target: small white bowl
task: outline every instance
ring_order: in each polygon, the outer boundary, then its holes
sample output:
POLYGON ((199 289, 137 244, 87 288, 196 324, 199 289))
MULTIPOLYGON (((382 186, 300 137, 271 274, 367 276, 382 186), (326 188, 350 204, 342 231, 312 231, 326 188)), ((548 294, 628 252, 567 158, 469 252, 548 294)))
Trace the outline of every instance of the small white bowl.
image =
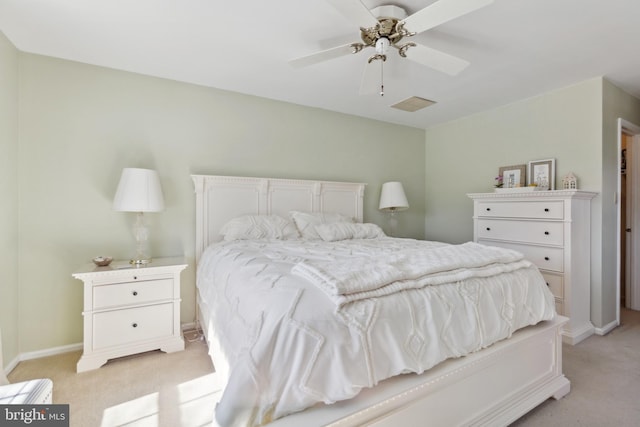
POLYGON ((113 258, 110 256, 95 256, 92 261, 98 266, 108 266, 111 262, 113 258))

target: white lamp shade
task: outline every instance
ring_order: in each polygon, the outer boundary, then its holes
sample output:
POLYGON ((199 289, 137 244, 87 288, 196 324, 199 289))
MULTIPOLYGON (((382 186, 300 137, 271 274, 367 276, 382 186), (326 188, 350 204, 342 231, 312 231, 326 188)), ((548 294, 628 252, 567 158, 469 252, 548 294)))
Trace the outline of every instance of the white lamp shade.
POLYGON ((159 178, 157 172, 154 170, 135 168, 124 168, 120 180, 114 199, 113 209, 117 211, 134 212, 158 212, 164 210, 164 201, 159 178))
POLYGON ((380 198, 379 209, 385 211, 400 211, 408 209, 409 205, 401 182, 387 182, 383 184, 380 198))

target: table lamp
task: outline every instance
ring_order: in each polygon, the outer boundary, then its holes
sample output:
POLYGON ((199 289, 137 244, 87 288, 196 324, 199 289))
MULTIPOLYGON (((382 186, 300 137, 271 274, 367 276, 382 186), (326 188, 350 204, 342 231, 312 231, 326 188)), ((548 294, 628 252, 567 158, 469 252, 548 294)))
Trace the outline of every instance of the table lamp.
POLYGON ((141 265, 150 263, 152 259, 150 255, 148 242, 149 234, 149 230, 144 217, 144 212, 158 212, 164 210, 164 201, 159 179, 157 172, 154 170, 135 168, 124 168, 120 180, 114 199, 113 207, 115 211, 134 212, 137 214, 135 222, 133 226, 133 232, 136 242, 136 254, 134 258, 130 260, 130 264, 141 265))
POLYGON ((405 210, 409 208, 408 202, 401 182, 385 182, 382 187, 379 205, 379 210, 386 212, 390 212, 391 216, 389 220, 391 228, 391 235, 395 235, 395 230, 397 226, 397 219, 394 217, 396 212, 405 210))

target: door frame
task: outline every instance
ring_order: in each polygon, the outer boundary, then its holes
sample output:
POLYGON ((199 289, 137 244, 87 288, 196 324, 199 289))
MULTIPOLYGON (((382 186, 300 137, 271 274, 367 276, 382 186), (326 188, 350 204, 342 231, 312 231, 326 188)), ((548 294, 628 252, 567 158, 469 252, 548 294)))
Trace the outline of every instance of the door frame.
MULTIPOLYGON (((617 259, 616 300, 616 317, 617 325, 620 325, 620 297, 621 299, 620 288, 622 259, 621 246, 621 235, 626 225, 622 223, 622 205, 620 199, 622 192, 622 179, 620 171, 620 167, 622 159, 622 134, 625 133, 632 136, 636 135, 640 135, 640 126, 632 123, 624 119, 618 118, 617 151, 617 191, 616 195, 617 215, 617 259)), ((627 198, 630 196, 627 193, 627 198)))

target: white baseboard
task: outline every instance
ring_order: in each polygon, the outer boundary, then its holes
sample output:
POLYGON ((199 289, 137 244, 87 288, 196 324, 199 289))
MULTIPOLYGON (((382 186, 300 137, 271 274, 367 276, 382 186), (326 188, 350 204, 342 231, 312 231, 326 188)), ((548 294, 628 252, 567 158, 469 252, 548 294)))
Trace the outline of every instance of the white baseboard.
POLYGON ((77 343, 73 344, 45 349, 31 352, 21 353, 19 357, 20 361, 24 361, 66 353, 83 349, 83 343, 77 343))
POLYGON ((6 366, 5 371, 6 374, 10 373, 18 364, 19 362, 24 361, 36 359, 49 356, 56 355, 79 350, 82 350, 84 344, 80 343, 70 345, 55 347, 47 349, 30 352, 22 353, 17 356, 6 366))
POLYGON ((595 328, 595 333, 598 335, 605 335, 610 332, 619 325, 618 321, 615 320, 601 328, 595 328))
POLYGON ((575 327, 571 330, 563 329, 562 332, 562 336, 563 342, 568 344, 573 345, 577 344, 595 333, 595 329, 593 325, 588 321, 577 327, 575 327))
POLYGON ((185 323, 181 325, 181 330, 184 331, 182 332, 196 329, 197 322, 191 322, 189 323, 185 323))
MULTIPOLYGON (((17 366, 19 362, 66 353, 83 349, 83 342, 78 343, 30 352, 21 353, 10 362, 5 368, 5 373, 8 374, 17 366)), ((191 322, 189 323, 185 323, 181 325, 181 331, 193 330, 197 327, 195 322, 191 322)), ((1 365, 0 369, 2 369, 1 365)))

